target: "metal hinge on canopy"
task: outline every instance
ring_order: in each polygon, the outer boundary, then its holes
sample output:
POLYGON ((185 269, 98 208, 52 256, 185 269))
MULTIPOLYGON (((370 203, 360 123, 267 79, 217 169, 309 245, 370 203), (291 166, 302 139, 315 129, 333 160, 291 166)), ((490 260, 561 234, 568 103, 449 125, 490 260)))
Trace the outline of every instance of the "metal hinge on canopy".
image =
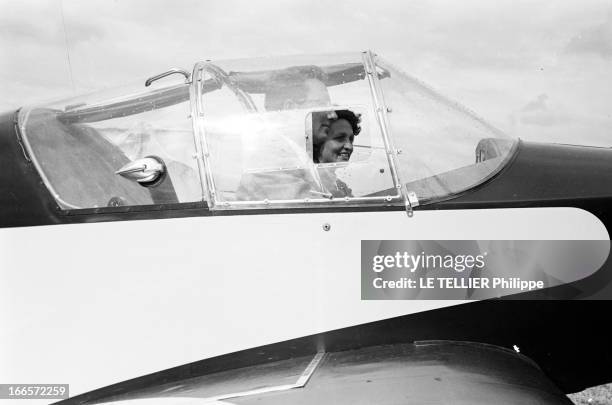
POLYGON ((413 208, 419 205, 419 201, 417 196, 415 192, 411 191, 410 191, 406 193, 405 206, 408 217, 412 217, 414 215, 413 208))

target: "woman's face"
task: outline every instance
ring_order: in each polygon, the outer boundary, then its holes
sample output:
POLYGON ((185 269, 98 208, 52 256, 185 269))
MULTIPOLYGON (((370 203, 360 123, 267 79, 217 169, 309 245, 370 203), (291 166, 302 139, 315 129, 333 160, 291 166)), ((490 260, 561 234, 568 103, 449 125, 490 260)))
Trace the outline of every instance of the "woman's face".
POLYGON ((320 146, 318 163, 348 162, 353 151, 353 147, 354 135, 350 123, 344 119, 340 119, 334 121, 329 124, 323 124, 320 130, 327 132, 324 143, 320 146))

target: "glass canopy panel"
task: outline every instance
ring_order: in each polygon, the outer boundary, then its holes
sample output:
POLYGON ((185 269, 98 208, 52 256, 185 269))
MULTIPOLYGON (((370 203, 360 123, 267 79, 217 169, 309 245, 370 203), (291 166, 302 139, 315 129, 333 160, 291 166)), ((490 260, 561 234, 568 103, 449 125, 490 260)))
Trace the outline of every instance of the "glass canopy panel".
POLYGON ((197 168, 192 123, 190 116, 189 89, 188 84, 183 84, 161 87, 154 85, 148 88, 141 84, 87 95, 47 105, 21 109, 18 123, 27 148, 45 183, 62 209, 92 208, 202 201, 202 188, 197 168), (129 162, 154 155, 165 167, 164 180, 151 187, 144 187, 134 180, 123 177, 116 173, 129 162))
POLYGON ((400 178, 402 182, 407 184, 407 189, 416 193, 421 204, 441 200, 476 186, 494 175, 507 162, 517 141, 492 126, 462 106, 443 97, 419 81, 405 74, 392 66, 381 58, 376 57, 376 65, 385 104, 391 111, 387 115, 394 146, 402 152, 398 155, 400 178))
POLYGON ((388 203, 389 198, 399 198, 392 179, 382 136, 377 120, 368 78, 364 70, 361 54, 356 54, 218 61, 199 65, 194 74, 198 97, 199 121, 212 205, 217 208, 267 207, 288 205, 351 203, 388 203), (383 195, 371 196, 384 190, 390 190, 383 195))

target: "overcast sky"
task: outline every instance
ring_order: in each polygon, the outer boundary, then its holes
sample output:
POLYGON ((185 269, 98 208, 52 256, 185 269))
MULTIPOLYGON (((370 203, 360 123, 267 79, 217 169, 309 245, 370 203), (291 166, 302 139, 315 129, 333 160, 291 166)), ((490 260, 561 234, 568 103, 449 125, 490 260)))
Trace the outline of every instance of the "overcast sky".
POLYGON ((612 146, 612 1, 407 1, 325 1, 149 0, 52 0, 46 1, 0 0, 0 110, 9 110, 24 104, 61 97, 144 79, 175 65, 190 69, 196 60, 372 49, 408 73, 424 81, 443 94, 462 103, 508 133, 527 139, 612 146))

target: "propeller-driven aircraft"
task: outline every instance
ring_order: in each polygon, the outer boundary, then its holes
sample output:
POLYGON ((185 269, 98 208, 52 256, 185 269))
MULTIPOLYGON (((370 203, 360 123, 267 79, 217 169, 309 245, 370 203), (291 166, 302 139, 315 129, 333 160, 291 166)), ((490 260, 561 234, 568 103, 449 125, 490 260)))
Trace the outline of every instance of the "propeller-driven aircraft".
POLYGON ((371 52, 198 62, 190 72, 176 68, 129 86, 42 105, 26 106, 0 115, 0 235, 3 245, 2 287, 6 378, 70 383, 72 396, 62 404, 123 403, 379 403, 569 403, 564 394, 612 380, 611 334, 598 327, 612 309, 612 263, 608 258, 612 211, 612 149, 583 146, 534 143, 512 138, 457 103, 452 102, 371 52), (408 299, 362 299, 362 240, 453 240, 508 241, 524 266, 532 265, 542 241, 605 241, 605 255, 593 270, 579 272, 583 257, 556 260, 543 271, 551 287, 483 300, 470 287, 450 299, 432 299, 424 291, 408 299), (555 272, 563 262, 583 275, 569 279, 555 272))

